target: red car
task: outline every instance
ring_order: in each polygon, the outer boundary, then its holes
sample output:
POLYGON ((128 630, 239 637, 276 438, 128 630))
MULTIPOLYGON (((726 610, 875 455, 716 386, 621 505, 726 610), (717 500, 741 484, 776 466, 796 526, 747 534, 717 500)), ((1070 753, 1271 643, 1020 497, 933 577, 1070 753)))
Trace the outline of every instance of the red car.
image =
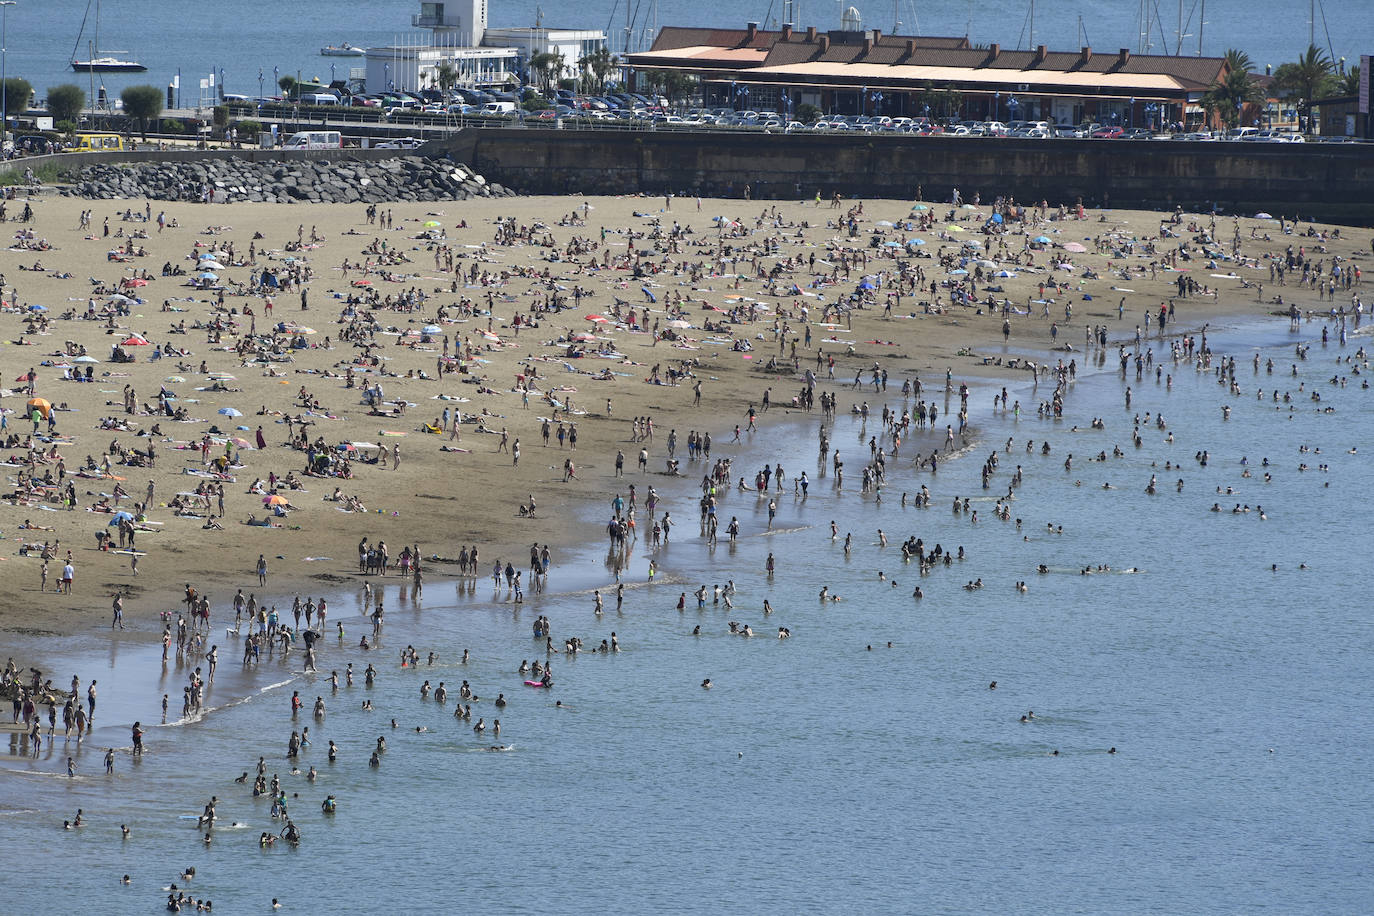
POLYGON ((1099 139, 1114 139, 1121 138, 1125 131, 1119 127, 1102 127, 1091 132, 1090 138, 1099 139))

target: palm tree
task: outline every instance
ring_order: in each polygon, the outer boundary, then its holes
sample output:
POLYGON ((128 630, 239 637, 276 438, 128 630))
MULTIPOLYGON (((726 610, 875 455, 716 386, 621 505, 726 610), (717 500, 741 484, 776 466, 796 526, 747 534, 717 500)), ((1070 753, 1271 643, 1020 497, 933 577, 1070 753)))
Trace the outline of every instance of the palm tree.
POLYGON ((446 93, 456 84, 458 76, 458 71, 450 61, 444 61, 439 63, 435 69, 435 82, 441 90, 446 93))
POLYGON ((1225 77, 1213 83, 1201 98, 1201 104, 1205 109, 1214 113, 1229 127, 1234 127, 1239 120, 1243 107, 1247 104, 1264 102, 1264 93, 1256 84, 1246 70, 1235 69, 1228 72, 1225 77))
POLYGON ((1254 70, 1254 66, 1251 58, 1245 51, 1237 49, 1231 48, 1225 52, 1224 58, 1229 71, 1239 71, 1243 73, 1248 73, 1254 70))
POLYGON ((1342 95, 1351 96, 1358 96, 1360 89, 1360 65, 1354 65, 1346 70, 1339 78, 1339 86, 1337 91, 1342 95))
POLYGON ((619 66, 619 59, 605 47, 601 47, 580 59, 578 63, 583 69, 590 72, 592 84, 598 93, 604 92, 608 75, 619 66))
POLYGON ((1337 85, 1333 64, 1327 55, 1318 48, 1310 45, 1306 52, 1295 62, 1282 64, 1274 73, 1275 85, 1297 99, 1307 132, 1311 132, 1313 125, 1311 115, 1312 103, 1316 100, 1330 95, 1337 85))

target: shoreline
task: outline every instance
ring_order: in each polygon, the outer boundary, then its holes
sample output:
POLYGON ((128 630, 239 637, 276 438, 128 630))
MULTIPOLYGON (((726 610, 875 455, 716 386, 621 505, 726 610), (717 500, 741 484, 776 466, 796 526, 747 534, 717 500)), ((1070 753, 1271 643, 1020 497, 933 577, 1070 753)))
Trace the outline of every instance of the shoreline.
MULTIPOLYGON (((234 653, 225 654, 221 670, 234 671, 227 696, 220 687, 212 697, 219 701, 187 716, 169 715, 167 722, 155 721, 145 713, 133 713, 129 719, 143 718, 151 729, 194 725, 218 712, 295 683, 318 683, 328 678, 322 672, 311 673, 295 667, 303 658, 300 648, 291 655, 291 667, 263 668, 261 664, 240 669, 234 653), (258 674, 263 671, 276 672, 278 677, 264 684, 258 674)), ((555 586, 527 596, 524 606, 512 605, 504 585, 493 593, 501 595, 494 600, 477 598, 478 604, 535 609, 542 603, 565 603, 569 597, 590 595, 595 588, 608 592, 616 581, 615 573, 606 567, 599 544, 585 537, 579 549, 575 548, 566 561, 555 563, 555 586), (566 581, 570 571, 575 581, 566 581)), ((127 728, 127 722, 109 723, 111 707, 118 710, 131 701, 128 694, 144 680, 138 675, 128 679, 119 675, 118 671, 158 671, 154 681, 165 686, 170 665, 159 662, 155 642, 138 637, 147 635, 136 631, 133 654, 101 677, 102 689, 111 693, 102 695, 102 730, 113 729, 115 735, 127 728)), ((396 586, 396 593, 388 596, 390 632, 395 633, 401 627, 396 643, 414 641, 423 631, 415 629, 418 612, 449 607, 451 596, 422 608, 402 576, 357 576, 354 582, 367 578, 376 587, 396 586)), ((335 582, 329 592, 315 595, 330 601, 331 621, 345 621, 351 634, 355 626, 366 626, 366 608, 359 608, 359 589, 335 582)), ((970 433, 955 450, 942 457, 942 463, 968 458, 986 443, 978 420, 992 420, 995 409, 971 395, 970 433)), ((1272 323, 1259 315, 1250 320, 1243 320, 1218 331, 1224 341, 1228 334, 1255 334, 1274 338, 1260 346, 1275 347, 1288 342, 1272 323)), ((656 585, 680 585, 688 589, 694 581, 680 576, 669 559, 662 562, 654 581, 626 580, 627 591, 652 588, 656 585)), ((90 640, 78 653, 58 649, 47 663, 78 667, 82 658, 93 658, 102 651, 113 651, 105 641, 90 640)), ((690 467, 687 473, 667 480, 676 492, 665 495, 663 505, 671 512, 674 499, 683 510, 692 491, 690 467)), ((446 576, 430 580, 431 590, 462 586, 466 581, 471 592, 483 587, 484 574, 481 570, 469 576, 446 576)), ((746 442, 730 459, 755 460, 775 447, 761 442, 746 442)), ((1075 384, 1099 384, 1112 379, 1115 370, 1092 366, 1075 384)), ((84 745, 92 747, 113 746, 120 753, 129 749, 119 740, 99 741, 100 736, 109 739, 112 733, 96 731, 86 736, 84 745)), ((783 408, 787 415, 783 422, 800 428, 804 423, 813 426, 820 418, 799 410, 783 408)), ((627 568, 646 562, 652 556, 647 539, 641 537, 627 568)), ((184 673, 197 665, 199 658, 172 652, 175 672, 184 673)), ((275 597, 282 608, 289 607, 290 595, 285 592, 268 592, 264 600, 270 605, 275 597)), ((975 379, 970 387, 977 394, 996 388, 990 379, 975 379)), ((783 537, 814 529, 815 525, 769 532, 770 536, 783 537)), ((594 520, 583 517, 567 523, 583 529, 594 520)), ((241 636, 221 647, 236 650, 242 647, 241 636)), ((21 671, 36 659, 32 656, 19 659, 21 671)), ((1018 383, 1017 391, 1034 391, 1030 382, 1018 383)), ((928 428, 923 433, 931 441, 943 441, 928 428)), ((471 597, 451 606, 460 610, 471 603, 471 597)), ((324 644, 333 639, 332 632, 324 632, 320 638, 324 644)), ((727 512, 740 504, 728 501, 721 503, 727 512)), ((352 646, 350 634, 339 646, 346 650, 352 646)), ((701 533, 689 527, 688 538, 699 538, 701 533)), ((814 482, 829 481, 829 474, 815 478, 814 482)), ((281 666, 279 656, 265 664, 281 666)), ((321 663, 322 670, 328 670, 328 654, 321 663)), ((383 654, 392 646, 389 639, 385 647, 378 645, 383 654)), ((836 422, 851 412, 837 412, 836 422)), ((208 633, 213 636, 218 626, 213 622, 208 633)), ((19 729, 6 726, 4 730, 18 733, 19 729)), ((913 460, 904 454, 902 462, 913 460)), ((120 633, 120 644, 127 637, 120 633)), ((11 765, 10 770, 23 771, 11 765)))
MULTIPOLYGON (((87 620, 108 620, 108 600, 115 588, 126 592, 125 624, 133 638, 155 641, 161 628, 156 611, 181 606, 180 592, 187 575, 172 568, 203 564, 207 550, 216 550, 215 558, 191 575, 200 591, 211 595, 218 616, 237 587, 251 592, 253 551, 266 555, 271 571, 267 586, 275 593, 309 593, 315 588, 346 588, 355 575, 348 544, 359 535, 402 543, 419 542, 421 556, 455 556, 457 543, 480 543, 484 557, 519 556, 531 539, 559 546, 578 543, 577 508, 601 497, 596 485, 610 476, 610 455, 630 447, 626 462, 633 462, 627 416, 653 415, 656 433, 651 463, 662 461, 662 441, 668 428, 683 430, 702 422, 715 435, 727 435, 731 417, 743 418, 743 410, 767 388, 783 392, 803 382, 794 373, 764 374, 754 362, 734 362, 732 353, 699 343, 696 350, 678 350, 662 343, 652 348, 644 331, 614 334, 615 344, 633 364, 624 366, 632 380, 646 372, 653 361, 696 358, 695 376, 703 382, 703 406, 695 409, 686 405, 693 393, 689 385, 668 386, 622 385, 614 381, 602 388, 582 374, 568 377, 593 394, 577 393, 578 403, 588 411, 575 419, 583 439, 578 454, 589 457, 589 464, 579 464, 579 477, 590 472, 589 487, 560 487, 557 466, 545 463, 568 455, 553 456, 537 441, 536 407, 526 413, 515 403, 505 382, 524 366, 540 366, 540 380, 552 385, 563 381, 558 355, 547 359, 548 349, 528 340, 543 341, 582 330, 580 313, 565 312, 540 318, 540 327, 510 335, 510 316, 546 296, 546 284, 534 273, 557 268, 564 276, 563 286, 596 283, 581 311, 608 310, 613 298, 628 302, 640 282, 665 290, 655 297, 667 297, 684 276, 649 273, 643 281, 612 270, 609 285, 603 271, 594 276, 577 268, 577 258, 548 261, 538 233, 557 233, 562 239, 594 237, 596 225, 607 225, 606 254, 628 255, 629 245, 666 247, 661 239, 649 240, 655 219, 666 223, 679 217, 671 211, 652 209, 646 217, 640 209, 653 198, 597 198, 597 210, 584 225, 556 226, 551 216, 583 202, 581 197, 513 199, 449 206, 461 212, 471 228, 460 235, 461 245, 450 242, 461 267, 503 268, 507 277, 497 286, 461 285, 456 293, 438 293, 442 273, 423 266, 434 244, 411 237, 432 204, 395 205, 393 209, 412 212, 390 236, 364 225, 354 245, 375 237, 393 241, 410 260, 409 282, 388 286, 387 293, 408 289, 425 289, 431 302, 447 303, 466 297, 480 308, 484 295, 495 305, 501 344, 477 349, 471 368, 486 378, 497 395, 470 399, 464 410, 494 407, 511 427, 513 439, 525 435, 525 466, 514 474, 497 451, 496 436, 475 436, 466 428, 460 445, 473 451, 457 456, 414 451, 446 437, 415 437, 414 423, 446 405, 427 405, 435 386, 414 383, 403 374, 430 364, 423 354, 426 348, 403 336, 395 343, 410 343, 410 352, 397 352, 390 344, 378 351, 389 361, 405 360, 388 373, 387 386, 400 388, 413 406, 397 419, 367 418, 355 407, 341 423, 343 436, 361 440, 358 430, 374 438, 378 425, 406 431, 407 464, 420 464, 419 471, 399 474, 400 484, 391 484, 391 473, 355 483, 304 477, 309 490, 302 531, 259 532, 234 524, 254 502, 228 492, 227 502, 239 508, 226 510, 225 531, 179 530, 177 544, 165 544, 165 553, 156 549, 157 534, 141 532, 141 542, 152 542, 155 549, 142 559, 138 578, 89 545, 90 515, 41 513, 21 508, 1 508, 4 530, 11 541, 18 522, 28 515, 60 529, 55 532, 35 532, 35 536, 63 534, 61 551, 72 549, 78 571, 75 596, 45 603, 42 624, 28 621, 33 586, 23 582, 8 600, 0 595, 0 629, 20 633, 26 627, 44 637, 90 635, 98 628, 87 620), (341 537, 331 531, 341 527, 325 503, 321 513, 315 505, 333 485, 359 490, 370 511, 380 498, 379 512, 341 537), (478 216, 482 212, 545 224, 531 233, 528 242, 496 246, 485 237, 491 224, 478 216), (501 512, 511 511, 511 521, 523 521, 513 510, 526 491, 539 494, 540 517, 525 527, 526 534, 513 535, 501 512), (600 397, 614 397, 618 404, 611 419, 599 406, 600 397), (332 556, 333 560, 301 564, 311 553, 332 556), (619 232, 622 226, 633 227, 633 237, 619 232), (470 526, 470 532, 456 537, 451 532, 470 526), (491 482, 504 479, 505 485, 493 491, 491 482)), ((853 315, 857 326, 853 334, 831 333, 832 337, 853 342, 839 347, 833 385, 822 380, 819 387, 843 391, 845 372, 880 362, 892 366, 897 378, 921 377, 927 380, 950 366, 961 379, 1025 380, 1024 370, 986 364, 980 360, 1017 355, 1047 361, 1081 356, 1082 350, 1047 351, 1046 323, 1039 317, 1016 317, 1011 345, 998 340, 1000 319, 961 308, 942 316, 912 312, 913 321, 882 317, 879 308, 853 315), (889 348, 882 344, 888 338, 897 344, 889 348)), ((59 248, 42 252, 8 252, 3 260, 6 283, 16 288, 19 305, 49 301, 49 315, 61 310, 61 292, 78 292, 72 280, 56 281, 50 274, 59 267, 75 276, 109 276, 107 262, 90 256, 108 249, 110 240, 85 237, 73 229, 77 212, 88 205, 101 214, 114 203, 67 199, 38 201, 39 224, 59 248), (16 270, 15 266, 45 258, 44 273, 16 270)), ((229 229, 193 230, 205 216, 260 228, 266 245, 291 233, 288 223, 317 217, 338 224, 360 220, 361 208, 344 206, 299 206, 288 208, 233 204, 207 209, 189 205, 167 205, 167 212, 184 223, 173 244, 169 238, 153 233, 137 242, 152 249, 146 262, 135 262, 136 268, 153 267, 157 261, 179 262, 175 254, 194 242, 203 246, 223 246, 229 229)), ((192 411, 213 417, 215 404, 241 404, 244 415, 238 425, 264 426, 269 440, 268 452, 248 452, 250 463, 227 488, 242 491, 244 477, 263 476, 273 466, 278 473, 298 468, 298 453, 281 454, 273 441, 279 434, 249 408, 261 403, 273 409, 296 385, 325 386, 323 394, 311 390, 317 398, 337 400, 344 395, 316 369, 305 370, 282 362, 283 377, 248 378, 253 369, 241 369, 236 384, 245 390, 239 394, 206 393, 192 411)), ((777 211, 783 220, 812 222, 811 228, 800 231, 810 250, 862 252, 866 231, 857 239, 843 239, 836 228, 826 228, 822 222, 836 214, 806 204, 731 201, 712 201, 703 211, 683 213, 681 219, 696 231, 684 240, 704 242, 712 224, 701 213, 720 212, 777 211)), ((142 331, 155 343, 188 345, 194 352, 187 365, 214 355, 215 346, 198 345, 199 333, 171 336, 156 330, 164 322, 200 316, 204 305, 185 303, 183 290, 164 278, 153 280, 154 293, 127 320, 128 331, 142 331), (158 302, 165 300, 190 312, 158 313, 158 302)), ((52 393, 54 402, 70 401, 80 412, 60 413, 63 431, 78 437, 69 450, 92 453, 107 433, 88 429, 99 413, 117 411, 117 404, 72 400, 96 387, 118 395, 119 376, 97 378, 98 385, 70 387, 51 381, 54 369, 39 372, 39 395, 52 393)), ((739 306, 742 299, 781 306, 797 296, 747 296, 750 288, 720 275, 703 277, 690 284, 687 314, 695 324, 697 303, 709 303, 717 310, 739 306)), ((1270 309, 1227 292, 1220 303, 1181 299, 1178 326, 1197 327, 1258 317, 1257 308, 1267 315, 1270 309)), ((37 362, 62 337, 84 338, 89 351, 101 357, 108 340, 98 323, 54 321, 51 333, 34 352, 19 353, 13 342, 25 335, 7 336, 5 346, 13 362, 37 362)), ((354 291, 341 281, 335 259, 350 252, 329 248, 337 242, 348 243, 348 236, 331 235, 322 246, 326 255, 310 254, 315 279, 306 284, 313 301, 332 294, 328 291, 354 291)), ((1109 333, 1120 323, 1101 294, 1081 304, 1073 294, 1076 327, 1086 321, 1106 323, 1109 333)), ((284 293, 277 309, 288 322, 330 321, 329 306, 340 301, 331 297, 302 314, 284 293)), ((385 313, 380 325, 404 332, 433 315, 431 303, 418 312, 385 313)), ((762 359, 767 349, 770 310, 761 321, 734 336, 754 343, 754 355, 762 359)), ((865 201, 864 221, 898 214, 911 204, 891 201, 865 201)), ((296 351, 300 359, 312 358, 313 365, 337 363, 350 352, 337 342, 330 351, 296 351)), ((1112 225, 1157 226, 1161 215, 1107 213, 1112 225)), ((150 386, 192 387, 189 373, 185 384, 163 383, 162 373, 142 363, 129 367, 150 386)), ((689 247, 682 258, 660 250, 640 264, 686 264, 701 257, 689 247)), ((480 315, 458 319, 447 327, 457 341, 482 323, 480 315)), ((1101 231, 1095 217, 1056 227, 1074 236, 1101 231)), ((1152 290, 1134 295, 1132 310, 1165 295, 1157 282, 1152 290)), ((88 505, 105 483, 82 481, 81 506, 88 505)), ((278 252, 259 264, 282 270, 288 256, 278 252)), ((185 477, 161 478, 158 501, 185 477)), ((933 240, 932 247, 955 251, 956 237, 940 230, 949 240, 933 240)), ((261 298, 230 298, 230 305, 261 304, 261 298)), ((111 224, 132 230, 153 228, 137 221, 122 225, 122 220, 111 224)), ((12 314, 0 318, 11 333, 20 329, 12 314)), ((819 294, 828 298, 846 291, 842 283, 819 294)), ((338 326, 321 324, 312 344, 338 326)), ((22 401, 22 394, 0 403, 11 410, 22 401)), ((160 365, 173 372, 176 360, 168 355, 160 365)), ((1354 244, 1353 238, 1331 243, 1342 250, 1354 244)), ((228 317, 241 328, 244 317, 236 311, 228 317)), ((915 259, 917 267, 935 268, 933 261, 915 259)), ((438 387, 471 394, 445 381, 438 387)), ((232 232, 234 242, 243 242, 244 230, 232 232)), ((448 224, 453 218, 434 213, 435 220, 448 224)), ((153 518, 167 518, 165 509, 157 508, 153 518)), ((348 522, 361 522, 361 515, 346 514, 348 522)), ((36 564, 20 574, 36 577, 36 564)), ((878 261, 874 268, 891 269, 890 262, 878 261)), ((11 429, 23 425, 13 413, 11 429)), ((127 492, 137 495, 132 476, 127 492)), ((102 361, 101 372, 117 368, 102 361)), ((152 418, 134 418, 135 423, 148 424, 152 418)), ((431 565, 432 571, 443 573, 443 565, 431 565)), ((316 424, 341 422, 317 418, 316 424)), ((64 454, 69 469, 76 462, 64 454)), ((1073 338, 1066 323, 1065 340, 1073 338)), ((799 351, 810 357, 815 348, 799 351)), ((191 426, 192 436, 203 429, 191 426)))

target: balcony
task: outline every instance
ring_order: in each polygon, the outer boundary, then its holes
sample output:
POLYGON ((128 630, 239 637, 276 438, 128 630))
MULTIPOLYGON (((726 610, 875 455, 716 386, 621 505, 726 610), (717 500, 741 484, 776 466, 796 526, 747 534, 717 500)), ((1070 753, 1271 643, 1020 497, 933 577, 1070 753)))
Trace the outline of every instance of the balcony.
POLYGON ((423 12, 412 15, 412 27, 433 29, 442 28, 460 28, 462 24, 461 16, 455 13, 431 13, 423 12))

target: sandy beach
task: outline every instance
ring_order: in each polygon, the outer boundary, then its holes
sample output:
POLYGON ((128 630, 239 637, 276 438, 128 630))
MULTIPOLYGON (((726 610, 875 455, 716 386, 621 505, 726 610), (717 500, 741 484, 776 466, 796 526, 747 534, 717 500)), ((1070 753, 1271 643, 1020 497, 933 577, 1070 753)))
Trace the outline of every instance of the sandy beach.
POLYGON ((405 545, 417 545, 427 578, 453 573, 460 548, 477 544, 483 561, 524 558, 533 542, 559 549, 588 539, 576 518, 606 497, 620 451, 629 478, 665 473, 669 431, 683 448, 690 430, 728 442, 753 405, 764 430, 805 386, 808 369, 833 391, 878 366, 896 388, 908 379, 943 388, 946 377, 1027 377, 1026 360, 1080 359, 1089 326, 1134 349, 1136 329, 1172 302, 1171 334, 1286 307, 1351 309, 1359 285, 1320 298, 1317 289, 1271 280, 1271 260, 1293 253, 1348 268, 1371 249, 1370 231, 1301 226, 1285 235, 1277 220, 1109 211, 1028 210, 1001 237, 982 233, 993 207, 891 201, 779 203, 679 198, 537 198, 385 207, 374 225, 361 206, 199 205, 42 198, 32 199, 33 221, 18 223, 24 199, 8 202, 3 273, 7 492, 0 513, 8 587, 0 595, 0 629, 63 634, 110 628, 112 596, 123 594, 125 627, 155 639, 191 582, 222 622, 236 589, 271 597, 326 588, 356 575, 359 540, 385 541, 393 563, 405 545), (130 512, 137 550, 97 549, 118 511, 130 512), (30 448, 29 368, 36 395, 55 407, 30 448), (976 303, 952 304, 952 284, 973 282, 976 303), (75 573, 70 595, 56 592, 69 551, 75 573), (639 417, 652 418, 653 439, 632 442, 639 417), (55 549, 40 593, 43 544, 55 549), (378 405, 364 403, 373 385, 383 388, 378 405), (559 423, 577 440, 559 448, 559 423), (271 273, 270 302, 257 285, 271 273), (1180 277, 1199 289, 1180 297, 1180 277), (116 346, 133 361, 112 362, 116 346), (533 496, 535 518, 520 514, 533 496))

